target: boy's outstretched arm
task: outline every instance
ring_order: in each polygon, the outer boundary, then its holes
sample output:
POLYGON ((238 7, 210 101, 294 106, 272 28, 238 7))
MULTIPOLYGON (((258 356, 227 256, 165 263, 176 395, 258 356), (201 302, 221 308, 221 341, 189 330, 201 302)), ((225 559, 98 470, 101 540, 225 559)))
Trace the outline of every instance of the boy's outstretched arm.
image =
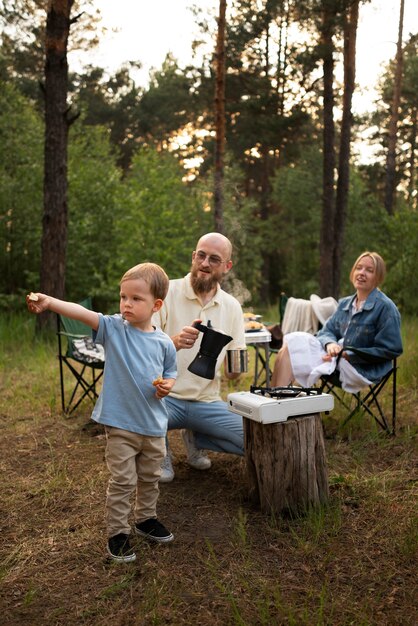
POLYGON ((63 315, 72 319, 80 321, 97 331, 99 324, 99 314, 84 307, 76 303, 68 302, 40 293, 30 293, 26 298, 28 309, 31 313, 39 314, 47 310, 63 315))

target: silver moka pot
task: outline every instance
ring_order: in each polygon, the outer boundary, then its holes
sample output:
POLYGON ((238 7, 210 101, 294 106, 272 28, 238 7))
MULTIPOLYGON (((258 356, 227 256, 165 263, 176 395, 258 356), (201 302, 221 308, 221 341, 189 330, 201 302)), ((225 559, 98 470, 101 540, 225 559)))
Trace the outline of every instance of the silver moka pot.
POLYGON ((195 358, 188 367, 189 371, 198 376, 209 379, 214 379, 217 359, 222 349, 234 338, 219 331, 213 330, 209 319, 207 326, 197 322, 192 325, 203 333, 199 351, 195 358))

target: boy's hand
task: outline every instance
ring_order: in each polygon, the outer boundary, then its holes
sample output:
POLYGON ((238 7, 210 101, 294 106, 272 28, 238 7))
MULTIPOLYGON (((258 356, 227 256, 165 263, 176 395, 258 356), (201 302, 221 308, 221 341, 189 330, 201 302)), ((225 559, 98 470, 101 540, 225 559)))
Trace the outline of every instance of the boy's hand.
POLYGON ((168 395, 170 392, 175 382, 175 379, 167 379, 159 378, 152 382, 156 388, 156 397, 160 399, 168 395))
POLYGON ((49 298, 47 295, 40 293, 34 293, 32 292, 26 296, 26 299, 28 310, 32 313, 38 314, 48 310, 49 302, 49 298))

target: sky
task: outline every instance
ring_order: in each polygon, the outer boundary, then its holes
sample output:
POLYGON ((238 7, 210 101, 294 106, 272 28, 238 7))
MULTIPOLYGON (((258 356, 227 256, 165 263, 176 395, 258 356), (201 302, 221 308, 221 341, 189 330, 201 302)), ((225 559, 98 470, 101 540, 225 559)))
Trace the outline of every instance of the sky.
MULTIPOLYGON (((149 0, 95 0, 94 6, 101 11, 103 25, 108 29, 106 36, 102 37, 98 50, 90 53, 88 62, 113 72, 128 60, 141 61, 143 69, 134 76, 138 85, 146 85, 149 72, 153 66, 159 69, 168 51, 172 52, 182 67, 192 60, 191 44, 198 31, 189 8, 193 3, 210 11, 215 15, 219 4, 218 0, 149 0), (115 28, 119 32, 111 32, 115 28)), ((359 88, 354 97, 353 105, 356 111, 370 110, 372 102, 376 95, 373 88, 385 62, 395 56, 398 31, 399 10, 400 0, 372 0, 368 5, 361 5, 357 41, 358 59, 356 76, 359 88)), ((418 33, 418 0, 405 0, 404 41, 408 38, 409 33, 418 33)))

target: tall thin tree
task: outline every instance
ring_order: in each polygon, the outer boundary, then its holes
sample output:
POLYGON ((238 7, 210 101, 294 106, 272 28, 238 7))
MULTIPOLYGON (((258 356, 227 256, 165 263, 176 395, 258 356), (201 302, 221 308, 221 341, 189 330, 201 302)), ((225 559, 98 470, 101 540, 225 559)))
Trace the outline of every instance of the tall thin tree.
POLYGON ((335 148, 334 144, 335 140, 334 103, 334 77, 333 38, 335 30, 336 8, 328 2, 324 2, 323 9, 321 31, 321 44, 323 59, 323 190, 322 213, 320 235, 320 292, 322 296, 328 296, 332 294, 334 289, 332 268, 333 256, 335 197, 335 148))
POLYGON ((324 84, 323 163, 323 201, 320 240, 320 294, 324 297, 331 295, 338 297, 339 293, 344 237, 349 191, 349 184, 352 118, 352 98, 355 86, 355 73, 356 39, 359 9, 359 0, 345 0, 338 5, 332 0, 322 0, 322 17, 321 38, 323 61, 324 84), (336 161, 334 107, 334 46, 333 39, 341 20, 344 37, 344 76, 343 107, 338 158, 338 177, 335 176, 336 161))
MULTIPOLYGON (((67 103, 68 81, 67 47, 71 23, 70 15, 74 0, 48 0, 45 42, 45 79, 44 88, 45 110, 44 171, 44 203, 41 251, 40 286, 41 292, 50 293, 59 298, 63 298, 65 291, 65 279, 68 215, 67 200, 67 158, 68 130, 72 121, 67 103)), ((46 312, 37 318, 38 328, 42 328, 52 324, 51 316, 46 312)))
POLYGON ((224 231, 223 208, 224 157, 225 149, 225 38, 226 16, 226 0, 220 0, 219 8, 216 53, 216 77, 215 100, 215 124, 216 130, 215 153, 214 206, 214 213, 215 231, 222 233, 224 231))
POLYGON ((352 112, 352 99, 355 87, 356 57, 356 44, 359 10, 359 0, 352 0, 348 12, 344 12, 343 17, 344 49, 344 77, 343 106, 340 139, 338 166, 338 180, 337 184, 334 226, 333 257, 333 294, 338 298, 340 285, 345 226, 346 222, 349 191, 351 145, 352 112))
POLYGON ((403 48, 402 43, 405 0, 400 0, 400 13, 398 27, 397 52, 396 53, 395 72, 394 87, 388 131, 388 147, 386 165, 385 192, 385 208, 389 215, 393 214, 395 186, 396 186, 396 155, 397 129, 399 117, 399 109, 402 83, 403 63, 403 48))

